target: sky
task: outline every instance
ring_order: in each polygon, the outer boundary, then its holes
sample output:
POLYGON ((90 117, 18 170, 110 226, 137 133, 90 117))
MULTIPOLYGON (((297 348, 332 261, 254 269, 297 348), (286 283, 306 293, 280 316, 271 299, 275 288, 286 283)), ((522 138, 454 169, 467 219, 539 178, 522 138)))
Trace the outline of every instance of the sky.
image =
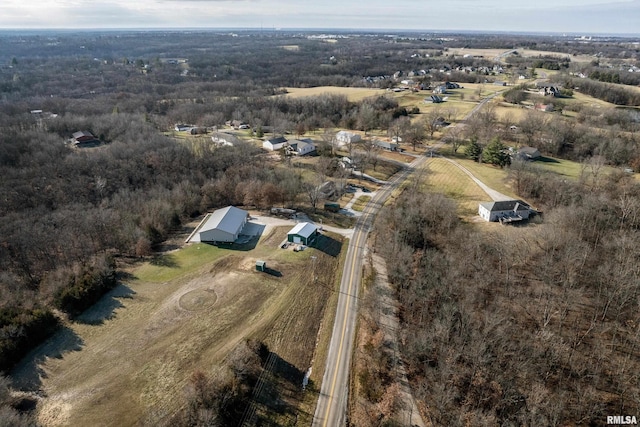
POLYGON ((640 34, 640 0, 537 0, 528 2, 504 0, 405 0, 396 2, 388 0, 126 0, 0 0, 0 29, 50 28, 63 29, 157 28, 269 28, 350 29, 447 30, 575 33, 584 34, 640 34))

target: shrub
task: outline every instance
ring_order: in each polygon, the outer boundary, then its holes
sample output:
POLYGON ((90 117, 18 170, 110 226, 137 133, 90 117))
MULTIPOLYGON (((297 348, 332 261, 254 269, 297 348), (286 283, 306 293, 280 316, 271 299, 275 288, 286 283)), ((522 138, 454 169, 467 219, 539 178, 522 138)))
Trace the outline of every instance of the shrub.
POLYGON ((69 279, 67 286, 61 288, 54 297, 54 303, 56 307, 69 314, 71 317, 75 317, 97 302, 105 293, 116 286, 117 282, 114 262, 111 258, 102 260, 104 262, 84 268, 78 273, 69 279))

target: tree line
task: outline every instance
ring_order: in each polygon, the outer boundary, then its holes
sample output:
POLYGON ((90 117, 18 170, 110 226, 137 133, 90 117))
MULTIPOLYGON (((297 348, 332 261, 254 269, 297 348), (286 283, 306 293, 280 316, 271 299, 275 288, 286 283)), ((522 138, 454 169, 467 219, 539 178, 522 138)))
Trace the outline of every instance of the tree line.
POLYGON ((571 183, 547 173, 523 170, 512 172, 512 179, 521 193, 544 208, 544 221, 534 226, 480 230, 471 224, 461 223, 455 216, 455 204, 442 196, 406 190, 393 207, 383 209, 376 226, 377 249, 386 257, 389 275, 400 303, 402 354, 417 401, 424 402, 423 416, 436 425, 558 425, 575 424, 605 425, 607 414, 633 412, 640 408, 639 370, 640 364, 637 300, 640 295, 640 277, 636 266, 640 236, 635 206, 640 186, 623 174, 571 183))

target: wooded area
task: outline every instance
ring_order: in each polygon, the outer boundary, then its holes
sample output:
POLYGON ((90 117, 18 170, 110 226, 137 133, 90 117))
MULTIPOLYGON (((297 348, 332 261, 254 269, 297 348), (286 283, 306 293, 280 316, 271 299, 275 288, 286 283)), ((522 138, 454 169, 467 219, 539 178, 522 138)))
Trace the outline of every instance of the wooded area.
MULTIPOLYGON (((480 420, 551 425, 638 406, 637 380, 630 372, 638 370, 636 239, 638 187, 625 174, 603 175, 603 165, 640 168, 637 133, 640 123, 638 109, 601 108, 570 101, 574 92, 626 106, 639 106, 638 92, 628 86, 636 75, 622 69, 638 65, 639 49, 624 39, 604 38, 587 43, 560 38, 511 35, 342 33, 334 44, 315 37, 317 32, 156 32, 0 33, 0 371, 7 373, 25 354, 51 335, 61 322, 76 318, 122 279, 119 264, 149 256, 182 224, 210 210, 231 204, 265 209, 274 205, 316 210, 318 186, 327 178, 346 181, 331 141, 338 127, 399 138, 415 150, 428 137, 444 137, 456 153, 464 145, 477 148, 477 158, 506 167, 505 144, 531 145, 545 154, 584 162, 584 178, 575 184, 518 161, 510 166, 513 186, 521 196, 548 209, 542 227, 487 236, 434 207, 455 211, 448 200, 434 196, 406 195, 382 215, 377 240, 394 243, 380 248, 388 258, 403 308, 402 318, 411 377, 436 424, 461 424, 471 414, 480 420), (344 95, 319 94, 308 98, 287 97, 285 87, 306 88, 320 86, 392 88, 409 76, 422 97, 447 80, 480 85, 474 100, 479 101, 484 86, 505 78, 491 56, 451 54, 451 48, 489 48, 509 50, 519 47, 561 53, 564 57, 512 55, 504 66, 511 82, 540 68, 562 72, 550 78, 565 85, 563 97, 553 99, 557 115, 527 109, 519 118, 498 114, 492 104, 468 118, 463 132, 442 132, 443 122, 460 120, 455 108, 407 107, 389 94, 352 102, 344 95), (231 119, 248 124, 241 139, 283 135, 314 136, 321 160, 298 167, 267 160, 258 140, 227 147, 214 146, 208 136, 184 138, 173 129, 177 123, 190 123, 207 131, 220 128, 231 119), (74 148, 69 140, 76 131, 92 132, 99 146, 74 148), (581 64, 572 61, 578 55, 598 55, 598 61, 581 64), (591 78, 575 77, 584 70, 591 78)), ((185 424, 205 423, 226 406, 209 395, 211 388, 246 393, 248 386, 226 372, 219 377, 193 375, 194 402, 183 415, 185 424)), ((506 103, 529 107, 546 99, 524 84, 503 95, 506 103)), ((378 147, 368 139, 353 153, 353 159, 375 171, 381 164, 378 147)), ((22 423, 6 393, 0 383, 0 409, 22 423)))
MULTIPOLYGON (((377 225, 377 248, 386 258, 390 277, 401 305, 401 342, 411 384, 427 420, 437 425, 560 425, 573 424, 604 425, 608 413, 636 413, 640 407, 640 346, 638 304, 640 293, 640 239, 636 206, 640 186, 626 175, 613 175, 593 183, 570 183, 533 169, 513 171, 513 180, 521 180, 521 194, 545 207, 544 221, 535 226, 479 230, 445 213, 455 211, 451 201, 439 196, 406 191, 393 207, 384 209, 377 225)), ((374 384, 383 380, 372 378, 374 384)))

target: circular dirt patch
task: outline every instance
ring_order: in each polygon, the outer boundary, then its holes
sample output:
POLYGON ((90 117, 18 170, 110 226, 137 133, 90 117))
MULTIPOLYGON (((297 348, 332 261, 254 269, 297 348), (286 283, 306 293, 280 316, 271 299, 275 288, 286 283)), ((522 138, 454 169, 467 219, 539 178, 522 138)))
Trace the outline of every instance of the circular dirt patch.
POLYGON ((183 309, 190 311, 199 311, 207 309, 213 306, 217 300, 217 295, 213 289, 196 289, 181 296, 179 300, 179 306, 183 309))

